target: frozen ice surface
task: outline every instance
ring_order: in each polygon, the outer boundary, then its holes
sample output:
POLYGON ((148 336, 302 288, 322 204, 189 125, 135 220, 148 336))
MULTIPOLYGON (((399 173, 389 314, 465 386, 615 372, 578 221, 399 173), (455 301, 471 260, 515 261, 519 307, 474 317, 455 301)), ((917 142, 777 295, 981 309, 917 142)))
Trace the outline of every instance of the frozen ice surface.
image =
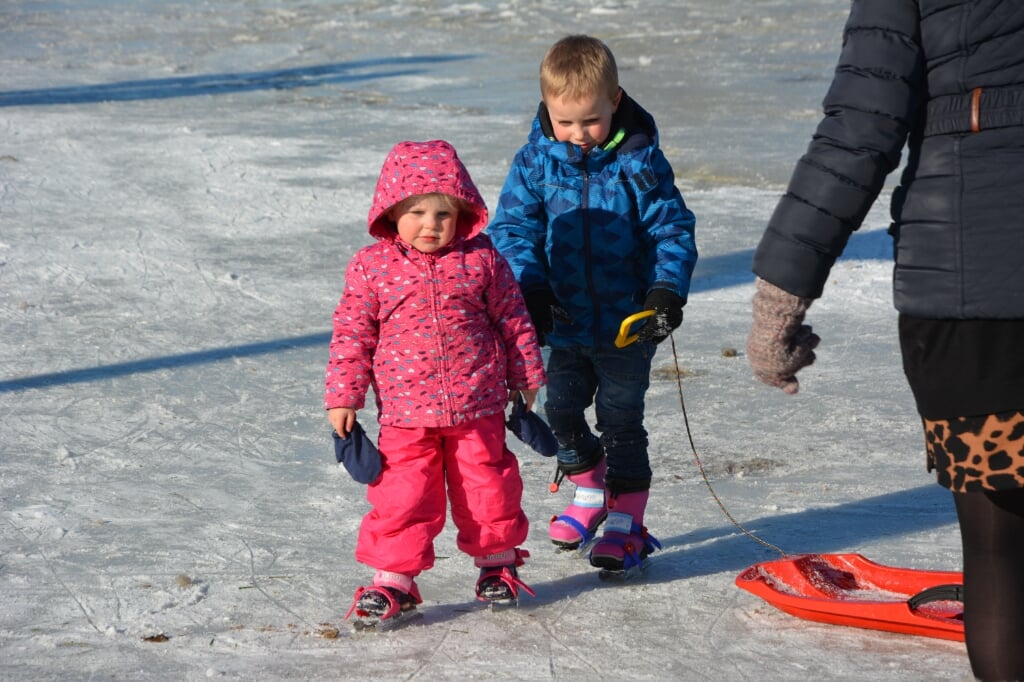
POLYGON ((857 551, 880 563, 957 570, 959 543, 951 501, 925 471, 920 428, 901 372, 889 288, 886 191, 808 316, 823 339, 817 364, 801 373, 802 392, 789 397, 753 381, 743 351, 749 318, 751 252, 814 125, 832 70, 848 3, 836 0, 644 2, 439 2, 43 0, 0 5, 0 614, 0 678, 16 680, 381 679, 919 680, 965 678, 967 657, 958 643, 814 624, 785 615, 732 585, 738 572, 777 553, 857 551), (424 616, 416 625, 383 635, 357 636, 341 621, 355 589, 371 576, 352 556, 365 493, 334 463, 320 396, 329 326, 348 258, 365 243, 370 192, 386 151, 399 139, 447 138, 456 145, 491 206, 536 108, 536 66, 548 44, 570 31, 598 34, 617 52, 624 87, 655 115, 680 187, 697 216, 701 256, 683 326, 674 334, 685 402, 681 404, 670 343, 660 347, 648 413, 655 478, 647 522, 664 546, 641 581, 603 585, 583 558, 553 552, 545 524, 568 500, 546 492, 552 464, 511 441, 523 464, 532 556, 521 575, 538 593, 515 608, 490 612, 473 598, 476 569, 456 550, 451 527, 437 539, 438 565, 420 578, 424 616))

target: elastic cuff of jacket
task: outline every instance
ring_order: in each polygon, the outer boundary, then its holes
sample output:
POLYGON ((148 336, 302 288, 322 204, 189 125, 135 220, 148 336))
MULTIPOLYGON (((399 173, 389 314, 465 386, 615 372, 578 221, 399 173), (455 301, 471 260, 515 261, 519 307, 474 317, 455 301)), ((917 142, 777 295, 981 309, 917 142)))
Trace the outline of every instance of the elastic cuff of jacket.
POLYGON ((651 478, 641 479, 632 479, 610 478, 606 478, 606 489, 613 495, 641 492, 650 490, 651 478))

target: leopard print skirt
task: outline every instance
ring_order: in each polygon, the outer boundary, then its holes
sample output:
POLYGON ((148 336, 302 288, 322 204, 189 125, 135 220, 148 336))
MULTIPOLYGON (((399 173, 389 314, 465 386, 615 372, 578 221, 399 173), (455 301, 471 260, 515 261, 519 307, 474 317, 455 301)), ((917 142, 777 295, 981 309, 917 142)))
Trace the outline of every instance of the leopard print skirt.
POLYGON ((1024 412, 1012 411, 985 415, 938 420, 923 419, 924 425, 928 470, 936 472, 938 483, 954 492, 968 492, 1024 488, 1024 412))

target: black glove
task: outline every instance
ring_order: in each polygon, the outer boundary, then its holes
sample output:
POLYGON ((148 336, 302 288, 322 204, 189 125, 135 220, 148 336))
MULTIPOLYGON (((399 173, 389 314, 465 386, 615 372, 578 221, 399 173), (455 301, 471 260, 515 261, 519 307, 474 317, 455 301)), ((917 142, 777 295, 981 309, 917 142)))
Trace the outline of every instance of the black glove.
POLYGON ((653 310, 654 314, 637 333, 637 339, 648 341, 658 344, 670 335, 672 331, 680 325, 683 319, 683 299, 672 291, 662 288, 655 288, 649 292, 644 302, 644 310, 653 310))
POLYGON ((541 289, 524 294, 527 309, 535 328, 539 345, 545 346, 546 335, 552 331, 555 319, 568 323, 571 319, 565 309, 561 307, 551 290, 541 289))

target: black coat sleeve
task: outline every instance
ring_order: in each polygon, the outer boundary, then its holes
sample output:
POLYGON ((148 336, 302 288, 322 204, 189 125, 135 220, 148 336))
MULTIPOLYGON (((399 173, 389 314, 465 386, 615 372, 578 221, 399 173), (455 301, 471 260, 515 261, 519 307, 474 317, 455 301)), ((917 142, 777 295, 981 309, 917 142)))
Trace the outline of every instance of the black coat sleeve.
POLYGON ((901 150, 926 98, 924 64, 920 44, 920 22, 917 2, 910 0, 854 0, 843 34, 843 45, 833 80, 824 101, 824 114, 806 152, 796 165, 786 192, 777 205, 754 256, 753 270, 757 275, 797 296, 819 298, 832 266, 843 251, 852 232, 858 229, 882 188, 887 175, 899 166, 901 150))

